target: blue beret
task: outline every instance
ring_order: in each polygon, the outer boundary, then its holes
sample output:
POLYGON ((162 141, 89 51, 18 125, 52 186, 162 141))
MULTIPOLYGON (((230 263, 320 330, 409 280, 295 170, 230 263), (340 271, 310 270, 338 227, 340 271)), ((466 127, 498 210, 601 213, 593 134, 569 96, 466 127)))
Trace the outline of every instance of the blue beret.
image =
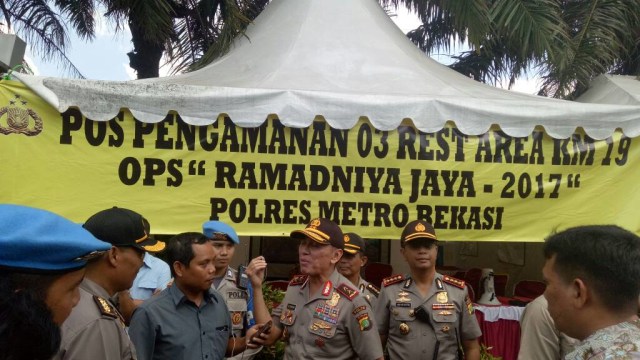
POLYGON ((109 250, 112 245, 97 239, 80 225, 48 211, 19 205, 0 204, 0 267, 22 272, 60 272, 69 271, 81 268, 86 265, 86 259, 93 253, 109 250))
POLYGON ((203 224, 203 233, 207 238, 214 239, 218 239, 220 235, 226 235, 226 239, 236 244, 240 243, 238 235, 232 227, 222 222, 218 221, 208 221, 203 224))

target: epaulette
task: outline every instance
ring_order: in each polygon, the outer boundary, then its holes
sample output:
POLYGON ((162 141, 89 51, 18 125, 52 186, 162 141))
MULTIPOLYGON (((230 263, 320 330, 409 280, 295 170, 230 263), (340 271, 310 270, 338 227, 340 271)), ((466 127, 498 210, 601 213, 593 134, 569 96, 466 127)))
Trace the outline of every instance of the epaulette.
POLYGON ((119 316, 117 311, 108 301, 103 298, 94 295, 93 298, 99 309, 101 313, 101 315, 103 315, 114 318, 118 318, 119 316))
POLYGON ((380 289, 374 285, 369 283, 366 287, 374 296, 378 297, 380 293, 380 289))
POLYGON ((354 298, 359 294, 359 291, 355 289, 344 283, 342 283, 334 289, 347 298, 351 301, 354 298))
POLYGON ((289 284, 289 286, 297 286, 305 284, 308 278, 308 275, 295 275, 291 280, 289 284))
POLYGON ((459 288, 464 289, 465 287, 465 282, 462 280, 446 275, 444 275, 442 279, 444 282, 450 284, 459 288))
POLYGON ((385 288, 386 287, 393 284, 398 283, 404 280, 404 276, 402 275, 394 275, 383 279, 382 284, 385 288))

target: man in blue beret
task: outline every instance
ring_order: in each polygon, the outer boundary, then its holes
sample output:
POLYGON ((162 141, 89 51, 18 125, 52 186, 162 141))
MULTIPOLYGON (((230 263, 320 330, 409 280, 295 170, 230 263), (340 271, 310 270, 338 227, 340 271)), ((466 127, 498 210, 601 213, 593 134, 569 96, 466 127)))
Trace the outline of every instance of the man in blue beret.
MULTIPOLYGON (((270 320, 271 316, 266 305, 262 291, 262 283, 264 279, 267 265, 265 258, 261 255, 255 258, 240 272, 230 266, 235 252, 236 245, 240 243, 238 235, 232 227, 222 221, 208 221, 203 224, 203 232, 206 237, 211 240, 216 254, 214 280, 212 288, 220 293, 227 304, 232 322, 234 342, 238 338, 238 343, 242 342, 242 338, 246 335, 247 330, 257 323, 263 324, 270 320), (246 276, 241 275, 243 271, 246 276)), ((250 360, 261 348, 247 350, 238 354, 239 350, 233 352, 234 356, 227 359, 237 359, 250 360)))
POLYGON ((51 212, 24 206, 1 204, 0 209, 0 278, 0 355, 6 359, 50 359, 57 351, 60 344, 60 330, 59 325, 63 323, 79 300, 79 285, 84 275, 87 259, 109 249, 111 245, 97 239, 79 225, 51 212))
POLYGON ((130 288, 136 275, 142 264, 142 260, 146 251, 156 252, 164 249, 165 244, 150 237, 145 228, 144 219, 140 214, 125 208, 114 207, 99 212, 90 217, 83 226, 97 238, 111 244, 110 250, 87 264, 85 278, 80 286, 80 302, 62 326, 62 341, 59 352, 55 359, 88 359, 97 360, 120 359, 137 359, 135 350, 125 330, 124 320, 111 298, 117 293, 130 288))

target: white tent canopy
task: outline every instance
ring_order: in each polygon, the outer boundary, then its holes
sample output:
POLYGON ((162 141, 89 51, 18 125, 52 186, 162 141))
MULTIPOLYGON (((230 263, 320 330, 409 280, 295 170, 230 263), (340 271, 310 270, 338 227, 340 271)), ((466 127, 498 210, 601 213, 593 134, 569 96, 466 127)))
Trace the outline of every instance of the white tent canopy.
POLYGON ((594 79, 586 92, 576 99, 577 102, 608 104, 631 105, 640 105, 640 78, 634 76, 612 75, 603 74, 594 79))
POLYGON ((640 136, 640 106, 581 104, 506 91, 474 81, 432 60, 414 46, 394 24, 375 0, 274 0, 247 30, 246 37, 239 37, 229 53, 203 69, 191 73, 163 78, 120 82, 65 79, 15 75, 60 111, 76 105, 88 119, 103 120, 113 118, 121 108, 128 108, 137 119, 147 122, 160 122, 170 110, 177 111, 186 123, 201 125, 213 123, 221 113, 226 113, 239 126, 258 126, 271 114, 276 114, 283 124, 292 127, 307 127, 319 114, 334 128, 349 129, 364 115, 379 130, 394 130, 404 118, 411 118, 418 129, 428 132, 438 131, 451 119, 463 133, 480 135, 496 123, 510 136, 528 136, 537 124, 543 126, 552 137, 567 138, 580 126, 594 139, 606 138, 619 127, 628 136, 640 136))

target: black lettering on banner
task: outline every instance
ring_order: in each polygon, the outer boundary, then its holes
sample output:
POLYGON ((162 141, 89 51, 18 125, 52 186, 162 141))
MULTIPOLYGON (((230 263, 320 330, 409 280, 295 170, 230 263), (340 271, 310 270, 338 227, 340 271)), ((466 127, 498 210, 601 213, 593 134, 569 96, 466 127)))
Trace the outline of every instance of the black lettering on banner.
POLYGON ((458 197, 476 197, 476 192, 473 179, 474 175, 473 171, 466 171, 434 170, 428 169, 424 170, 424 179, 421 184, 421 179, 422 171, 418 169, 412 169, 410 173, 412 178, 412 191, 409 200, 412 203, 416 202, 420 196, 435 196, 458 197), (442 195, 440 180, 444 188, 444 192, 442 195))
MULTIPOLYGON (((620 156, 615 158, 616 165, 621 166, 625 165, 627 161, 630 148, 631 144, 631 138, 626 136, 622 135, 618 145, 617 152, 620 156)), ((607 146, 607 151, 601 163, 606 166, 611 165, 611 157, 614 149, 615 143, 612 137, 608 137, 606 140, 607 146)))
POLYGON ((133 148, 144 148, 144 136, 153 133, 155 124, 142 122, 134 118, 135 127, 134 125, 134 129, 133 148))
POLYGON ((329 201, 319 201, 318 206, 320 217, 331 219, 340 225, 357 226, 368 226, 372 225, 369 219, 370 215, 374 217, 373 226, 378 227, 387 227, 391 226, 402 227, 408 222, 409 216, 409 210, 405 204, 397 204, 393 206, 386 203, 351 202, 329 201))
POLYGON ((62 125, 60 139, 60 144, 72 144, 72 137, 71 133, 77 131, 81 129, 83 124, 83 117, 80 111, 76 108, 69 108, 66 112, 61 113, 61 117, 62 125))
POLYGON ((374 154, 376 158, 381 159, 385 158, 388 154, 389 150, 388 137, 388 131, 381 131, 376 129, 374 134, 381 134, 379 144, 374 147, 374 154))
POLYGON ((358 153, 361 158, 366 158, 369 156, 372 146, 373 141, 372 140, 372 134, 371 127, 366 123, 362 123, 358 129, 357 138, 357 149, 358 153))
POLYGON ((133 185, 137 183, 141 176, 142 171, 141 166, 137 159, 130 157, 125 157, 120 163, 118 172, 120 180, 124 185, 133 185))
POLYGON ((156 134, 155 148, 157 149, 170 150, 174 148, 174 141, 172 137, 169 137, 169 127, 173 127, 174 123, 174 116, 167 115, 164 120, 156 124, 155 125, 156 129, 155 130, 156 134))
POLYGON ((448 134, 449 129, 444 129, 436 133, 424 133, 412 127, 406 126, 398 126, 398 150, 396 155, 398 159, 413 159, 431 161, 435 160, 442 161, 447 161, 450 153, 448 142, 444 141, 443 135, 448 134), (439 148, 435 150, 431 148, 431 141, 434 137, 439 148))
POLYGON ((552 165, 594 165, 595 147, 594 140, 586 136, 584 138, 578 134, 573 134, 570 138, 564 139, 553 139, 553 150, 552 165))
POLYGON ((437 205, 435 206, 427 205, 416 205, 417 218, 431 223, 435 229, 480 230, 498 230, 502 229, 502 220, 504 211, 503 207, 458 206, 437 205))
POLYGON ((109 135, 109 147, 120 147, 123 145, 125 137, 124 133, 124 129, 122 127, 120 123, 124 121, 124 112, 121 110, 115 118, 108 121, 109 127, 113 135, 109 135))
POLYGON ((221 214, 227 213, 230 219, 235 223, 248 222, 252 224, 305 224, 309 222, 311 218, 311 201, 307 200, 291 200, 265 199, 261 202, 257 199, 248 199, 234 198, 229 202, 223 198, 210 198, 211 210, 210 220, 219 220, 221 214))

